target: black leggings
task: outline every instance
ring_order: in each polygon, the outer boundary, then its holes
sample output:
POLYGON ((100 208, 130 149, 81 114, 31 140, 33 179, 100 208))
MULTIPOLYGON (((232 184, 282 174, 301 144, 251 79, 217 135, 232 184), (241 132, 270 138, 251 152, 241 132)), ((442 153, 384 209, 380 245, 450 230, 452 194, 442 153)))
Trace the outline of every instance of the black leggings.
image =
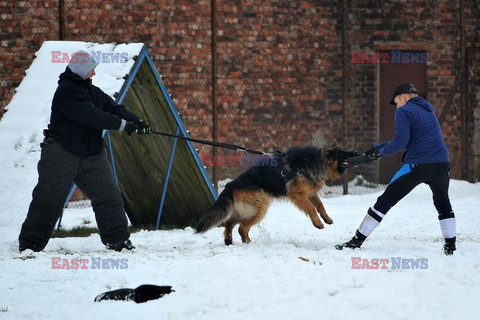
POLYGON ((385 214, 397 203, 419 184, 424 183, 428 184, 433 194, 433 202, 439 214, 451 213, 452 209, 448 194, 450 175, 450 163, 434 163, 432 164, 405 164, 396 174, 384 192, 377 200, 374 206, 375 209, 384 214, 385 214))

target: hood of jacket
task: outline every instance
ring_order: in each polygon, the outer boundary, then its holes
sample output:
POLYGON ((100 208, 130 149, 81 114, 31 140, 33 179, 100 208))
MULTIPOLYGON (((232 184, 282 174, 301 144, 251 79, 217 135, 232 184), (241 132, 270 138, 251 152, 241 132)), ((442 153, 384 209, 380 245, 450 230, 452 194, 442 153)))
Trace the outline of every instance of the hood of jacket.
POLYGON ((433 106, 429 101, 421 97, 414 97, 409 100, 408 100, 407 104, 409 104, 417 106, 422 108, 430 112, 432 112, 434 111, 433 106))

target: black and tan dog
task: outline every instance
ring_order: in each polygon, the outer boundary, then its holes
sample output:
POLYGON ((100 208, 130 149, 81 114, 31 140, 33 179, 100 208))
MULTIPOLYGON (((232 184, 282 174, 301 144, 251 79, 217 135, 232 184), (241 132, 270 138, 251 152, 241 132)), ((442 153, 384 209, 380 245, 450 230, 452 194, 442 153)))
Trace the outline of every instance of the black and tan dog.
POLYGON ((240 224, 239 231, 243 243, 251 242, 248 233, 252 226, 258 223, 263 219, 272 200, 276 198, 282 198, 290 200, 294 205, 309 216, 314 226, 320 229, 325 228, 317 213, 318 212, 325 223, 332 225, 333 221, 328 215, 318 195, 318 191, 325 185, 326 180, 337 180, 346 169, 341 165, 346 159, 358 155, 357 151, 349 151, 339 147, 324 148, 308 147, 293 147, 284 154, 278 153, 276 157, 275 165, 264 166, 258 165, 250 168, 235 179, 228 183, 210 210, 202 216, 195 228, 195 233, 203 233, 213 228, 223 224, 225 228, 224 233, 224 240, 226 245, 232 244, 232 231, 236 224, 240 224))

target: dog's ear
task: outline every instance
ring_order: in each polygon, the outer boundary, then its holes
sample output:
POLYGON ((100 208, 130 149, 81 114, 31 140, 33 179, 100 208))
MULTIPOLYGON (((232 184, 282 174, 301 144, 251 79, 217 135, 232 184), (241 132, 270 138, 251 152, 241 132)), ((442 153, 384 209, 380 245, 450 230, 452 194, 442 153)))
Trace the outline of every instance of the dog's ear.
POLYGON ((338 144, 337 140, 334 138, 333 141, 332 145, 329 147, 333 148, 337 146, 338 144))

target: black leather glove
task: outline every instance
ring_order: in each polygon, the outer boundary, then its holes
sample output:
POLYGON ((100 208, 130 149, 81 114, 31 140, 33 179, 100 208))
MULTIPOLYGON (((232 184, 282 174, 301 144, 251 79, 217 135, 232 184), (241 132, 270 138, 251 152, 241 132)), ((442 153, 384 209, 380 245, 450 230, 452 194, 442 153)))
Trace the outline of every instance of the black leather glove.
POLYGON ((136 124, 138 127, 138 131, 136 132, 140 135, 150 134, 152 132, 152 128, 148 125, 148 123, 142 120, 139 120, 136 124))
POLYGON ((372 146, 372 147, 364 151, 363 154, 367 155, 372 161, 378 159, 380 157, 379 152, 380 152, 380 148, 376 147, 377 146, 372 146))
POLYGON ((139 128, 138 127, 135 123, 131 122, 127 122, 125 126, 124 131, 129 135, 130 135, 135 132, 138 132, 139 128))

